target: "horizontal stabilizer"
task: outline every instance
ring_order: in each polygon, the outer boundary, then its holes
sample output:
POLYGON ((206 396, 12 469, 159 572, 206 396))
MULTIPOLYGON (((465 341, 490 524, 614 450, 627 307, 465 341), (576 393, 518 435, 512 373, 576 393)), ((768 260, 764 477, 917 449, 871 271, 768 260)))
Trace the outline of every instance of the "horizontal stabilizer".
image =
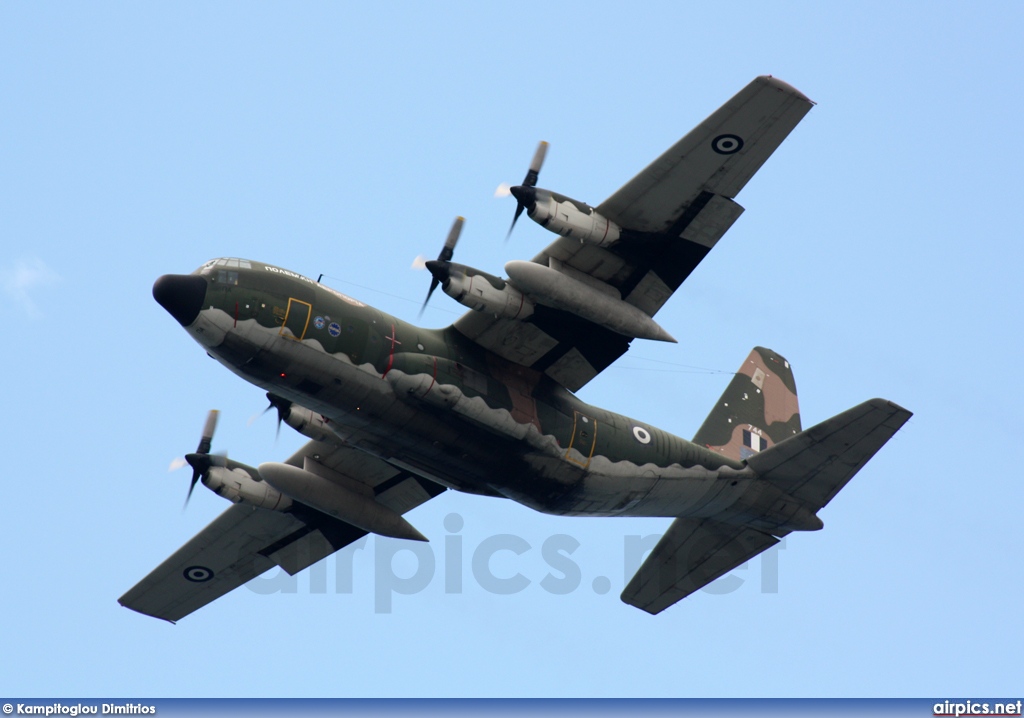
POLYGON ((911 412, 891 402, 881 399, 872 399, 837 415, 749 458, 746 463, 757 475, 770 481, 780 489, 816 511, 827 504, 865 464, 912 416, 911 412))
POLYGON ((676 518, 620 596, 622 601, 652 614, 657 614, 777 543, 778 539, 771 535, 748 527, 727 524, 707 519, 676 518))

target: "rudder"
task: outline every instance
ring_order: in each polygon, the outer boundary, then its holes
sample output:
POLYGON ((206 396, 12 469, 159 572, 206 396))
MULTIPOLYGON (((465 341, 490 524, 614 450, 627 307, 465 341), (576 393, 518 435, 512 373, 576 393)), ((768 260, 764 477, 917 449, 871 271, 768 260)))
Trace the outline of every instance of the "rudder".
POLYGON ((694 443, 736 460, 742 461, 801 431, 801 426, 795 381, 791 366, 787 360, 770 349, 754 347, 693 439, 694 443))

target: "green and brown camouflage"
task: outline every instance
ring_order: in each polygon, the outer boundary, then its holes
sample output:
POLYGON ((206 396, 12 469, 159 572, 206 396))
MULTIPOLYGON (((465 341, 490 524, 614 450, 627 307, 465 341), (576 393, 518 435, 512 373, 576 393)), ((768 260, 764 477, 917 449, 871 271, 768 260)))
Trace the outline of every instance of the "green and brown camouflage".
POLYGON ((676 341, 652 318, 743 212, 734 197, 814 104, 790 85, 766 75, 756 79, 596 208, 535 186, 547 144, 541 143, 523 185, 512 190, 518 209, 560 236, 532 260, 507 263, 508 280, 451 261, 463 220, 457 219, 437 260, 426 263, 436 286, 471 310, 446 329, 417 328, 293 271, 236 257, 211 260, 190 275, 165 275, 154 283, 153 296, 209 354, 233 372, 266 391, 282 420, 311 440, 286 462, 250 466, 211 455, 213 414, 196 453, 185 458, 203 484, 235 504, 123 597, 121 603, 145 614, 176 620, 275 565, 293 574, 370 532, 409 540, 426 540, 403 515, 447 489, 511 499, 542 512, 559 515, 672 517, 672 525, 622 593, 623 601, 655 614, 769 547, 790 532, 822 529, 818 513, 910 417, 910 412, 881 398, 868 401, 803 431, 792 367, 780 354, 758 346, 750 353, 691 442, 628 416, 587 404, 574 394, 641 339, 676 341))
POLYGON ((744 461, 754 454, 799 433, 801 429, 799 410, 795 381, 789 362, 773 351, 755 346, 694 438, 694 442, 725 456, 744 461))
MULTIPOLYGON (((587 404, 541 372, 512 363, 481 348, 451 327, 435 330, 416 327, 294 272, 251 260, 219 259, 209 262, 193 274, 208 284, 199 319, 187 327, 208 352, 242 377, 278 395, 330 418, 332 430, 346 441, 360 441, 375 453, 387 453, 378 444, 396 445, 393 426, 378 419, 396 414, 419 427, 409 449, 398 451, 400 460, 420 463, 449 486, 494 495, 511 495, 544 512, 568 514, 595 513, 594 501, 580 503, 581 484, 588 475, 605 471, 618 475, 644 465, 650 477, 667 470, 742 468, 742 461, 685 440, 646 423, 587 404), (355 390, 348 370, 383 381, 392 391, 355 390), (272 346, 295 358, 280 362, 272 346), (394 406, 396 398, 410 409, 404 413, 394 406), (455 416, 466 425, 453 430, 455 416), (539 472, 530 469, 531 462, 543 467, 539 472), (521 448, 510 454, 508 443, 521 448), (311 364, 318 370, 302 371, 311 364)), ((629 513, 643 515, 637 501, 644 487, 634 487, 598 511, 603 514, 629 513)))

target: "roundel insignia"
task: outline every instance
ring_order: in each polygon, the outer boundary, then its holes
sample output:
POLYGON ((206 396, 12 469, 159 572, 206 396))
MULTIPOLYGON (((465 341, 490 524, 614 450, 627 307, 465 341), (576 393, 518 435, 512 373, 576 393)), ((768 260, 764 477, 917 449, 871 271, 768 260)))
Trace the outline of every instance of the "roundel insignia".
POLYGON ((651 439, 651 435, 649 431, 639 426, 635 426, 632 431, 635 438, 638 442, 645 445, 650 443, 651 439))
POLYGON ((340 325, 336 322, 332 322, 328 328, 329 334, 334 337, 338 337, 341 333, 341 329, 340 325))
POLYGON ((325 327, 326 321, 324 317, 320 316, 316 316, 314 319, 314 326, 317 330, 321 330, 325 327))
POLYGON ((716 137, 712 140, 712 149, 717 153, 725 155, 731 155, 741 150, 744 145, 744 141, 739 136, 732 134, 724 134, 716 137))
POLYGON ((202 583, 211 580, 214 576, 213 571, 208 568, 201 566, 190 566, 183 571, 183 577, 192 582, 202 583))

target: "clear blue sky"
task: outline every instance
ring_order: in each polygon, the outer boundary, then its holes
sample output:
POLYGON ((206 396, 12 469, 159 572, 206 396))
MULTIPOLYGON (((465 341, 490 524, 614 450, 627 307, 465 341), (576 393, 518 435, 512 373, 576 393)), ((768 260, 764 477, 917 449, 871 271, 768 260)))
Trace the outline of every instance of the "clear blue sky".
MULTIPOLYGON (((369 3, 4 3, 0 8, 0 277, 6 324, 0 431, 7 463, 2 521, 4 577, 0 584, 0 694, 44 696, 778 696, 971 696, 1019 692, 1024 489, 1018 462, 1022 399, 1021 84, 1023 11, 1018 3, 617 3, 398 3, 369 3), (584 399, 691 437, 751 346, 770 346, 794 363, 805 426, 878 395, 907 406, 916 416, 824 511, 822 533, 791 535, 773 570, 758 560, 735 575, 728 595, 700 594, 654 618, 619 602, 628 545, 667 526, 665 520, 567 519, 541 515, 509 502, 448 493, 408 516, 431 539, 436 571, 421 592, 393 597, 390 614, 375 611, 386 575, 375 566, 388 547, 371 543, 353 555, 352 593, 338 592, 347 571, 335 561, 293 583, 243 588, 173 626, 123 610, 115 599, 227 506, 202 488, 182 514, 188 471, 167 474, 169 461, 194 448, 207 409, 223 410, 215 445, 252 464, 284 458, 303 442, 290 431, 275 442, 271 417, 249 424, 264 395, 208 358, 150 297, 157 275, 188 272, 213 256, 248 256, 296 270, 413 322, 429 278, 409 268, 416 254, 436 254, 455 215, 467 216, 458 260, 497 273, 508 259, 532 257, 551 237, 527 220, 502 244, 514 204, 491 196, 498 183, 520 181, 538 139, 552 142, 540 184, 596 205, 759 73, 777 75, 819 103, 738 198, 748 211, 657 317, 680 344, 636 343, 630 353, 580 393, 584 399), (530 550, 494 556, 495 576, 524 575, 528 587, 512 596, 489 593, 472 573, 472 553, 500 534, 518 535, 530 550), (542 546, 564 535, 578 542, 579 587, 563 596, 545 590, 542 546), (448 535, 462 537, 463 591, 445 594, 448 535), (454 512, 464 525, 451 535, 444 519, 454 512), (600 576, 612 585, 603 596, 592 587, 600 576)), ((445 326, 461 308, 438 292, 423 323, 445 326)), ((394 574, 413 578, 423 565, 406 551, 394 557, 394 574)))

